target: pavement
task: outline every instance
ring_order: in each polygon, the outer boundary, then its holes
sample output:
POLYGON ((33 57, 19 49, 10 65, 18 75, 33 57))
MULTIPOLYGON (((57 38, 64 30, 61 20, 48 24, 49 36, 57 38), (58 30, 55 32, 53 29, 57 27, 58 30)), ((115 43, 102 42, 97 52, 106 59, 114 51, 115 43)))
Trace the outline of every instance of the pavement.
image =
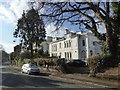
POLYGON ((64 78, 68 78, 76 80, 84 81, 89 82, 102 84, 116 88, 120 88, 120 81, 114 80, 107 80, 93 77, 88 77, 88 75, 78 74, 65 74, 57 75, 53 74, 56 76, 64 78))
MULTIPOLYGON (((111 88, 109 89, 114 88, 103 84, 98 84, 96 83, 83 81, 72 79, 65 77, 60 77, 61 75, 66 76, 62 74, 63 73, 59 74, 54 72, 49 72, 45 70, 41 69, 41 73, 38 75, 29 75, 22 73, 21 72, 21 68, 18 68, 6 66, 4 68, 4 66, 0 69, 2 69, 2 72, 0 73, 2 76, 2 88, 13 88, 10 90, 13 90, 14 87, 15 89, 16 90, 16 88, 22 88, 22 90, 26 90, 28 88, 111 88)), ((56 89, 51 89, 54 90, 56 89)))
MULTIPOLYGON (((58 72, 57 72, 54 70, 50 69, 49 71, 45 68, 41 68, 41 72, 46 73, 50 73, 52 77, 59 77, 65 79, 69 79, 81 81, 84 81, 92 84, 93 83, 97 84, 101 84, 109 86, 115 88, 120 88, 120 81, 116 80, 112 80, 104 79, 93 77, 89 77, 88 74, 82 74, 78 73, 70 74, 66 74, 58 72)), ((21 68, 15 67, 13 68, 19 69, 21 68)))
POLYGON ((43 72, 53 73, 50 75, 63 78, 67 79, 71 79, 76 80, 90 82, 88 83, 92 82, 90 83, 97 83, 95 84, 99 83, 97 84, 102 84, 113 87, 114 88, 120 88, 120 80, 113 80, 101 78, 93 77, 89 77, 88 74, 82 74, 78 73, 66 74, 58 72, 54 72, 56 71, 54 70, 47 71, 44 67, 43 71, 44 70, 43 72))

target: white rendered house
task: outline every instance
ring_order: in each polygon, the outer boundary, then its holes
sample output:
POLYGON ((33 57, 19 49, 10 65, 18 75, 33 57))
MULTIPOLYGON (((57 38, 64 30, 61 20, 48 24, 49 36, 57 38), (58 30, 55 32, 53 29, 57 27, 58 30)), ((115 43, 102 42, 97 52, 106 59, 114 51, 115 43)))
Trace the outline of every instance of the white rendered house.
POLYGON ((75 32, 77 33, 68 32, 68 31, 64 34, 66 35, 62 38, 55 38, 52 40, 53 41, 49 43, 49 52, 50 56, 56 56, 62 58, 66 58, 67 60, 78 59, 85 60, 89 57, 93 55, 101 54, 102 53, 101 49, 101 45, 100 42, 92 33, 88 32, 89 33, 83 32, 75 32))

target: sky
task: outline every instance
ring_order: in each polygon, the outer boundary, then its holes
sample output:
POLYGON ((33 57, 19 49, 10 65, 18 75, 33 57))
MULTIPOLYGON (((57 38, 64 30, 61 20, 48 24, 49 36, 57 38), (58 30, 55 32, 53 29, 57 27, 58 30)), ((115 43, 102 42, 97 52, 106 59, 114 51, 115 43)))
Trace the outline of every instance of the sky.
POLYGON ((14 40, 13 35, 14 30, 15 30, 18 18, 20 18, 23 11, 23 10, 27 10, 28 8, 27 4, 27 0, 4 0, 5 1, 0 1, 0 44, 2 44, 6 52, 11 53, 9 52, 13 52, 13 47, 19 43, 14 43, 13 40, 14 40))
MULTIPOLYGON (((3 45, 4 50, 8 53, 10 53, 14 51, 13 47, 18 44, 19 44, 18 40, 17 42, 13 42, 15 38, 13 36, 13 32, 15 31, 17 23, 17 21, 21 16, 23 12, 23 10, 27 10, 29 8, 27 4, 28 0, 0 0, 0 44, 3 45)), ((53 23, 52 23, 46 26, 46 28, 47 36, 51 36, 51 32, 55 29, 55 27, 53 23)), ((63 29, 65 28, 61 28, 59 32, 55 34, 58 36, 64 35, 63 34, 63 29)))
MULTIPOLYGON (((4 49, 7 53, 9 53, 13 52, 14 49, 12 48, 16 45, 20 43, 18 42, 13 42, 15 38, 13 36, 13 32, 15 31, 17 23, 17 21, 21 16, 23 12, 23 10, 28 10, 28 8, 29 8, 27 4, 28 0, 0 0, 0 44, 3 45, 4 49)), ((64 29, 67 28, 71 30, 72 31, 77 31, 79 30, 75 28, 77 27, 68 24, 67 22, 60 30, 59 32, 54 35, 51 35, 53 36, 63 36, 64 32, 64 29)), ((47 36, 50 36, 52 31, 56 28, 55 27, 53 23, 48 24, 50 25, 46 25, 46 28, 47 36)), ((101 27, 101 30, 104 30, 104 27, 101 27)))

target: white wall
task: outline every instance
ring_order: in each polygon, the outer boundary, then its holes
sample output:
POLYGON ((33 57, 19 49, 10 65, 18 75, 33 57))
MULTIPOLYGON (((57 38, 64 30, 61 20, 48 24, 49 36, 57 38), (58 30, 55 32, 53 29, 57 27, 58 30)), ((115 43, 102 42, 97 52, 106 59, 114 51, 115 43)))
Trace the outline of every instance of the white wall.
POLYGON ((82 59, 87 57, 87 55, 82 55, 84 54, 82 53, 87 54, 87 47, 88 43, 87 45, 87 39, 86 35, 81 35, 79 39, 79 47, 80 45, 79 50, 79 58, 81 59, 82 57, 82 59), (85 42, 85 46, 83 46, 83 39, 85 42))
POLYGON ((49 49, 49 42, 45 41, 46 42, 42 42, 41 45, 44 52, 47 52, 49 49))
MULTIPOLYGON (((70 54, 71 52, 71 58, 74 59, 79 59, 78 50, 78 37, 75 37, 73 38, 70 37, 65 40, 62 40, 57 42, 53 42, 49 44, 49 52, 51 57, 52 55, 52 53, 57 53, 57 56, 59 56, 61 52, 61 57, 61 58, 65 58, 65 53, 69 53, 70 54), (66 47, 65 49, 64 44, 66 41, 66 43, 70 41, 71 43, 71 47, 66 47), (56 45, 57 45, 57 51, 53 51, 52 49, 52 45, 53 46, 56 45), (61 49, 59 46, 61 42, 61 49)), ((69 59, 70 59, 70 55, 66 58, 69 59)))
POLYGON ((101 54, 102 53, 101 49, 101 45, 100 45, 97 43, 96 42, 101 42, 93 35, 88 33, 88 41, 87 54, 87 59, 90 55, 91 56, 90 50, 91 51, 92 49, 93 55, 97 55, 98 53, 101 54), (95 43, 95 45, 93 45, 93 43, 94 41, 95 43))
MULTIPOLYGON (((61 58, 65 58, 65 53, 71 53, 72 55, 71 54, 71 59, 84 59, 89 57, 90 55, 90 50, 92 50, 94 56, 95 55, 99 53, 101 53, 101 46, 97 43, 96 43, 94 47, 93 42, 98 42, 100 41, 90 33, 85 33, 87 34, 83 33, 85 34, 78 35, 71 37, 71 35, 69 36, 68 34, 65 40, 61 40, 52 42, 49 44, 49 52, 51 57, 52 55, 52 53, 56 55, 57 53, 57 57, 58 55, 59 57, 61 52, 61 58), (71 47, 69 47, 65 48, 64 45, 65 42, 67 42, 70 41, 71 43, 71 47), (55 46, 53 45, 57 45, 57 50, 55 51, 52 50, 52 46, 55 46), (83 46, 83 39, 85 42, 85 46, 83 46), (61 49, 59 46, 61 42, 61 49)), ((67 59, 70 59, 70 55, 69 57, 66 56, 67 59)))
POLYGON ((79 59, 79 54, 78 47, 79 49, 78 45, 79 41, 78 43, 78 37, 74 37, 76 38, 72 38, 71 42, 72 41, 71 45, 72 43, 71 47, 72 45, 71 49, 72 55, 72 59, 79 59))

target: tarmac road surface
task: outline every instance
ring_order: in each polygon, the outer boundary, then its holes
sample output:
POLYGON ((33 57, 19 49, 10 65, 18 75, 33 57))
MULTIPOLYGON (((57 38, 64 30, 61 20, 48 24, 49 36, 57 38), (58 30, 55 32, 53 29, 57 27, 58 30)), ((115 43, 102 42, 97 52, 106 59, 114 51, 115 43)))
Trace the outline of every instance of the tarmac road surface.
POLYGON ((108 86, 90 82, 86 82, 78 80, 68 79, 63 78, 59 77, 53 76, 47 73, 42 73, 39 75, 29 75, 22 73, 20 73, 22 72, 18 69, 13 68, 8 65, 4 65, 0 67, 0 71, 1 69, 2 71, 0 74, 1 77, 0 77, 0 81, 2 81, 0 84, 2 88, 111 88, 108 86), (2 77, 2 80, 1 79, 2 77))

